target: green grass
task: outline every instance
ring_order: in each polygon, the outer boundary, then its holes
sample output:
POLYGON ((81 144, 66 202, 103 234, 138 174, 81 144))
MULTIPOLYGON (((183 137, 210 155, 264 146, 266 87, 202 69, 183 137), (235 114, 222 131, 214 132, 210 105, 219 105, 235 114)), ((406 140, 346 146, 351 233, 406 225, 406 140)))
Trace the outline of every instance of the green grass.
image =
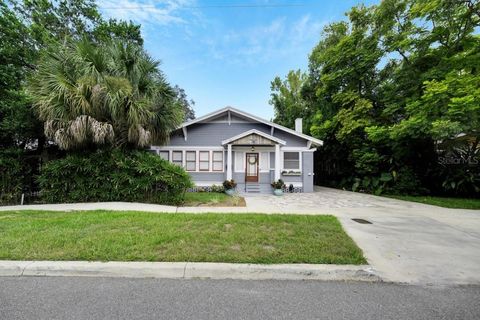
POLYGON ((315 263, 338 264, 361 264, 366 263, 361 251, 343 230, 337 219, 329 215, 314 216, 243 214, 164 214, 141 212, 93 211, 73 212, 24 211, 0 211, 0 260, 78 260, 101 261, 181 261, 204 262, 257 263, 315 263))
POLYGON ((442 207, 450 208, 473 209, 480 209, 480 199, 456 198, 439 197, 425 196, 415 196, 387 195, 387 197, 408 201, 418 202, 442 207))
POLYGON ((229 196, 224 193, 210 192, 185 192, 185 198, 183 206, 239 206, 245 206, 244 198, 240 197, 233 197, 229 196))

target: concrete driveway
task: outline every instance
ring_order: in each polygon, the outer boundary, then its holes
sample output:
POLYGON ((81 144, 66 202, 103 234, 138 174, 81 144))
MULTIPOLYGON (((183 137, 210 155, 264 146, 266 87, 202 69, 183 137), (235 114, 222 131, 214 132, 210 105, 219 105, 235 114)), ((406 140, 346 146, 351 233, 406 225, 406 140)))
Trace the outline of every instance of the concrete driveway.
POLYGON ((480 210, 447 209, 428 205, 321 187, 317 187, 316 192, 307 194, 287 194, 282 197, 276 197, 268 195, 248 198, 247 205, 250 211, 289 213, 320 214, 331 214, 338 217, 347 232, 363 250, 368 261, 385 280, 410 283, 443 285, 444 284, 480 284, 480 210), (369 220, 373 224, 362 224, 352 221, 352 217, 369 220))

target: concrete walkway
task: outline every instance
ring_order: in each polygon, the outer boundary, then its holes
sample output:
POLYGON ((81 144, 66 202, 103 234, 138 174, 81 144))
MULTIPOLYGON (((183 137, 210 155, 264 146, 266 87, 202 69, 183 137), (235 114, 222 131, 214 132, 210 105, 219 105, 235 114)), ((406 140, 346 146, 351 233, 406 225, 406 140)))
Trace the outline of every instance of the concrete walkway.
POLYGON ((135 210, 155 212, 190 212, 195 213, 210 212, 303 214, 331 214, 338 217, 347 232, 364 252, 368 261, 383 279, 390 281, 425 284, 480 284, 480 210, 451 209, 327 188, 317 187, 314 193, 294 194, 287 194, 282 197, 275 197, 271 195, 262 195, 246 198, 247 207, 241 208, 175 207, 136 203, 101 203, 38 205, 0 207, 0 210, 20 210, 24 209, 47 210, 91 210, 95 209, 116 210, 135 210), (360 224, 350 219, 364 218, 373 224, 360 224))

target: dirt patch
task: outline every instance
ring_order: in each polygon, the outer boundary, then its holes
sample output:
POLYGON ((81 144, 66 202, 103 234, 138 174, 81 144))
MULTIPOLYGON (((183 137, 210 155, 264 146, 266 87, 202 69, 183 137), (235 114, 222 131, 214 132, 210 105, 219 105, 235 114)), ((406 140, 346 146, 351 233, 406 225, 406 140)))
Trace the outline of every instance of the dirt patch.
POLYGON ((233 197, 229 197, 229 198, 223 201, 218 202, 214 203, 205 203, 197 205, 199 207, 244 207, 246 206, 246 202, 244 198, 242 197, 237 197, 236 199, 233 197))
POLYGON ((241 250, 241 246, 238 244, 234 244, 236 245, 233 245, 229 248, 234 251, 239 251, 241 250))

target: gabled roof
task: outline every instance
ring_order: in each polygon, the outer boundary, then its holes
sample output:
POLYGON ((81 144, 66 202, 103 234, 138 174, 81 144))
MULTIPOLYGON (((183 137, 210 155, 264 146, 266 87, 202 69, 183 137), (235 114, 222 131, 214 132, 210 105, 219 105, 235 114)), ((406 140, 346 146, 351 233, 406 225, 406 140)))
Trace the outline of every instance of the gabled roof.
POLYGON ((262 123, 275 128, 310 141, 317 145, 323 145, 323 141, 304 134, 288 128, 274 123, 261 118, 243 111, 237 109, 232 107, 226 107, 210 113, 203 116, 190 121, 184 123, 178 127, 178 129, 185 128, 189 126, 215 117, 221 114, 226 112, 230 112, 244 117, 253 120, 257 122, 262 123))
POLYGON ((252 129, 230 138, 222 141, 222 145, 224 145, 230 143, 247 136, 250 135, 255 134, 263 137, 270 140, 278 143, 282 145, 286 145, 286 142, 280 139, 255 129, 252 129))

